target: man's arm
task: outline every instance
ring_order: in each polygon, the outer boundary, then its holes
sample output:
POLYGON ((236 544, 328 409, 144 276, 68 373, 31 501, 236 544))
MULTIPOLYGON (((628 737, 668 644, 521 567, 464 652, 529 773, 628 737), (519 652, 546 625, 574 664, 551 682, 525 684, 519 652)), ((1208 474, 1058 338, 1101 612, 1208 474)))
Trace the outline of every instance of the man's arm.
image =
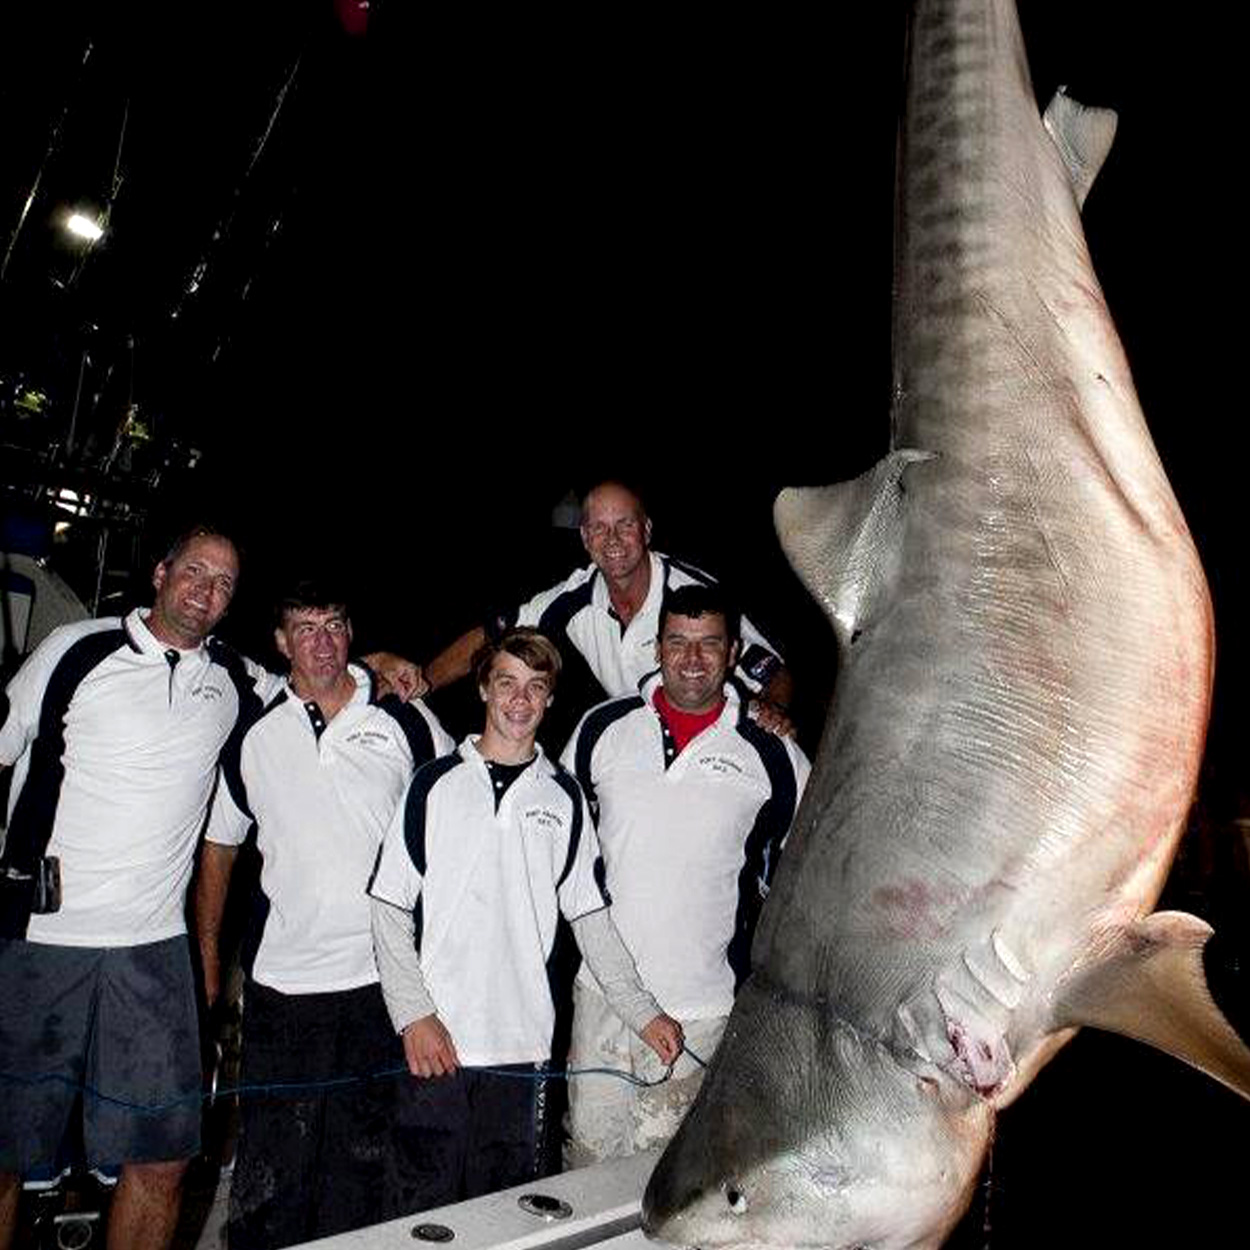
POLYGON ((783 737, 793 737, 794 728, 789 715, 793 697, 793 679, 777 649, 747 616, 743 615, 740 622, 741 648, 736 671, 753 693, 749 703, 749 712, 763 728, 783 737))
POLYGON ((453 1039, 436 1014, 436 1007, 427 989, 414 943, 415 925, 410 911, 374 898, 370 900, 375 953, 384 999, 393 1024, 401 1034, 409 1071, 415 1076, 427 1078, 453 1073, 460 1065, 453 1039))
POLYGON ((573 919, 571 926, 579 948, 610 1006, 623 1022, 651 1047, 663 1063, 670 1066, 675 1063, 684 1047, 682 1025, 661 1010, 655 999, 642 984, 632 957, 622 940, 607 907, 573 919))
MULTIPOLYGON (((0 764, 11 765, 17 762, 38 733, 43 702, 51 677, 70 647, 92 631, 84 625, 60 626, 51 632, 20 665, 0 695, 0 764)), ((110 622, 91 623, 91 627, 107 628, 110 622)))
POLYGON ((754 718, 761 727, 783 737, 792 737, 795 732, 789 713, 793 692, 793 680, 789 670, 783 665, 776 670, 760 693, 750 701, 749 709, 754 718))
POLYGON ((498 634, 508 627, 517 625, 538 626, 546 610, 566 592, 586 581, 593 572, 593 567, 585 570, 575 570, 567 579, 535 595, 516 609, 493 612, 484 623, 469 630, 454 641, 425 666, 424 674, 431 690, 438 690, 469 674, 474 655, 488 639, 489 634, 498 634))
POLYGON ((220 959, 219 938, 229 883, 238 847, 206 841, 202 845, 201 856, 196 881, 194 907, 197 936, 200 951, 206 1000, 210 1007, 215 1003, 220 992, 220 959))
POLYGON ((793 680, 789 669, 783 665, 774 674, 763 691, 763 697, 771 703, 784 710, 789 710, 793 696, 793 680))
POLYGON ((485 627, 477 626, 464 633, 441 652, 424 667, 424 676, 430 690, 438 690, 468 675, 474 654, 485 644, 487 637, 485 627))

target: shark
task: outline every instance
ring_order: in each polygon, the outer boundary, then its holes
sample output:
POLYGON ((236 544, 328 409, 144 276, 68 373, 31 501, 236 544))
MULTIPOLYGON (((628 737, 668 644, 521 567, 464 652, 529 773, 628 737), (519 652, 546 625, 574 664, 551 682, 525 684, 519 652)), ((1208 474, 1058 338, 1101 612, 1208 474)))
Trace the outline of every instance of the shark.
POLYGON ((897 153, 890 452, 854 481, 783 491, 774 511, 786 556, 829 618, 840 649, 839 677, 814 769, 755 938, 752 967, 696 1101, 653 1172, 643 1200, 645 1231, 680 1246, 938 1247, 968 1207, 997 1119, 1080 1026, 1106 1028, 1158 1047, 1250 1095, 1250 1051, 1211 997, 1202 966, 1211 928, 1194 915, 1154 910, 1192 802, 1208 718, 1214 666, 1213 612, 1200 560, 1151 438, 1082 230, 1081 209, 1114 140, 1115 113, 1083 105, 1063 90, 1039 110, 1014 0, 916 0, 909 15, 905 94, 897 153))

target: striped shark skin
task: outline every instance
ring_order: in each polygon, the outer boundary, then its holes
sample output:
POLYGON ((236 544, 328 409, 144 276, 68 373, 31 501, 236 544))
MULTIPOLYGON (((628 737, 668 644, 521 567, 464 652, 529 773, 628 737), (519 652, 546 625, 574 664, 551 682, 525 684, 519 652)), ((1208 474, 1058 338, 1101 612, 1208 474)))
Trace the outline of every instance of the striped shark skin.
POLYGON ((1250 1053, 1210 997, 1201 962, 1210 927, 1193 915, 1154 912, 1194 791, 1209 710, 1214 660, 1213 615, 1201 564, 1152 442, 1084 240, 1079 211, 1114 138, 1115 116, 1058 94, 1039 116, 1014 0, 917 0, 910 14, 905 109, 898 143, 891 452, 854 482, 783 492, 774 515, 789 560, 830 618, 844 659, 817 761, 757 934, 753 965, 698 1099, 652 1175, 644 1200, 644 1229, 680 1246, 938 1247, 967 1208, 1000 1110, 1010 1104, 1081 1025, 1104 1027, 1158 1046, 1250 1095, 1250 1053))

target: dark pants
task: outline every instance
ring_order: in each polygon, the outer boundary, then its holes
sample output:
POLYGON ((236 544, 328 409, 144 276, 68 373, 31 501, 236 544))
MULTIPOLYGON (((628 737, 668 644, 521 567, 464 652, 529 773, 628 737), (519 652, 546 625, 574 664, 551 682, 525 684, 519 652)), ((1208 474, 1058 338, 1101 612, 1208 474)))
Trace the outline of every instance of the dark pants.
POLYGON ((414 1210, 422 1210, 457 1202, 538 1179, 551 1173, 547 1144, 549 1082, 546 1063, 508 1065, 497 1070, 511 1075, 465 1068, 450 1076, 417 1081, 418 1090, 408 1123, 402 1129, 405 1149, 414 1165, 419 1164, 423 1175, 414 1210))
POLYGON ((243 1093, 240 1100, 241 1136, 231 1187, 229 1237, 230 1250, 266 1250, 354 1229, 409 1213, 425 1175, 423 1165, 406 1155, 405 1124, 412 1118, 417 1082, 407 1074, 400 1042, 389 1020, 378 985, 334 993, 287 995, 250 981, 245 994, 241 1077, 243 1086, 326 1082, 401 1070, 397 1075, 308 1090, 243 1093))

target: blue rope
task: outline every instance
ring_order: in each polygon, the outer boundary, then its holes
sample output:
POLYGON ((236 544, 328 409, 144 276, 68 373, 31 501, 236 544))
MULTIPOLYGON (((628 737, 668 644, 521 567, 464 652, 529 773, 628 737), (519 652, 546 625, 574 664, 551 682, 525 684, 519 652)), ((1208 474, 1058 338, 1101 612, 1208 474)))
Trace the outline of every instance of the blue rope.
MULTIPOLYGON (((184 1095, 159 1104, 142 1104, 110 1095, 87 1084, 56 1074, 45 1074, 32 1078, 0 1071, 0 1080, 16 1084, 32 1086, 48 1083, 60 1084, 97 1100, 140 1115, 157 1116, 187 1103, 237 1097, 321 1092, 376 1080, 409 1075, 406 1065, 362 1075, 332 1078, 317 1081, 240 1085, 216 1091, 184 1095)), ((622 1080, 641 1088, 655 1088, 671 1079, 673 1067, 669 1066, 661 1077, 649 1080, 621 1070, 600 1067, 551 1071, 522 1072, 484 1065, 471 1070, 506 1078, 539 1082, 550 1079, 565 1080, 594 1076, 606 1076, 622 1080)), ((683 1051, 702 1069, 708 1066, 704 1060, 686 1046, 683 1051)))

